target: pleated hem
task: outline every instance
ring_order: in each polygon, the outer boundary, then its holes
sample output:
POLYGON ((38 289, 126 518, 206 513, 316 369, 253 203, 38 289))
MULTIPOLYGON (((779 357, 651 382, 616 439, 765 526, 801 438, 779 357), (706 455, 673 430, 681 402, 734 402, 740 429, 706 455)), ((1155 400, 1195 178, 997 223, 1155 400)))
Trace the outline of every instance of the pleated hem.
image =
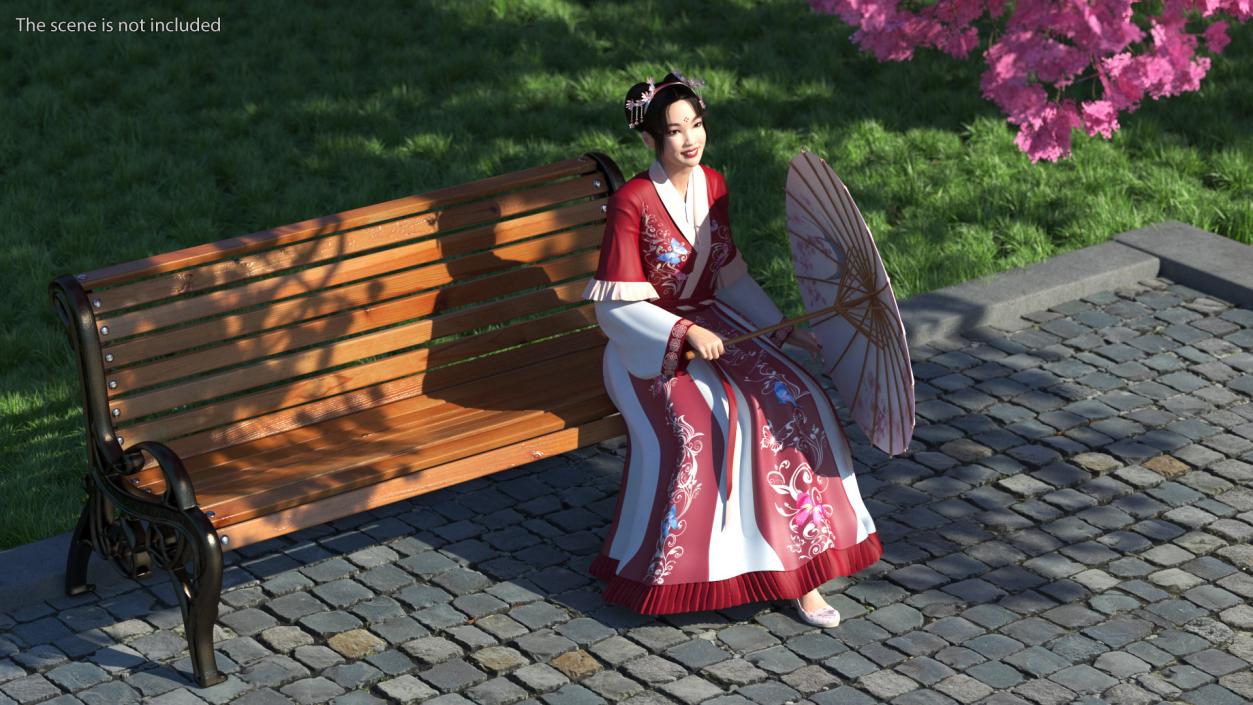
POLYGON ((606 582, 602 598, 609 603, 622 605, 640 614, 661 614, 722 609, 748 603, 798 598, 835 577, 851 575, 875 563, 884 552, 876 533, 871 533, 862 542, 844 549, 832 548, 791 571, 760 571, 747 573, 714 582, 652 585, 642 583, 617 575, 618 561, 600 553, 588 569, 593 576, 606 582))

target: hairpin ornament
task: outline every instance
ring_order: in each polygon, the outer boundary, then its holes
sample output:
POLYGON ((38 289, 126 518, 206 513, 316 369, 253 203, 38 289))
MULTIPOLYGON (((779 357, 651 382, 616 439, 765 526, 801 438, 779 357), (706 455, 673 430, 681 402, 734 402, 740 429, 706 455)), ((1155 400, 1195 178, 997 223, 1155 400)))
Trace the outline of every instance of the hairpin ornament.
POLYGON ((650 75, 647 79, 648 88, 638 100, 625 100, 625 107, 630 113, 631 117, 628 123, 628 128, 635 128, 642 123, 650 103, 660 90, 673 85, 683 85, 689 88, 695 94, 702 109, 706 107, 702 97, 698 94, 697 89, 705 85, 705 81, 698 79, 689 79, 684 77, 677 71, 670 71, 676 77, 675 81, 665 82, 658 86, 654 86, 654 79, 650 75))

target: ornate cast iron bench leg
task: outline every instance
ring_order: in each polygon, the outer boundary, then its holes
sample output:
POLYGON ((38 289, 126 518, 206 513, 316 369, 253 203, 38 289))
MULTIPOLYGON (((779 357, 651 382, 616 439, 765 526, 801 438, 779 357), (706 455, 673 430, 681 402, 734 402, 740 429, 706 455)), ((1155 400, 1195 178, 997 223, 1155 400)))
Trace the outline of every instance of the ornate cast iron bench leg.
POLYGON ((223 570, 223 560, 216 532, 188 492, 190 485, 177 482, 181 467, 173 453, 159 444, 142 443, 127 452, 126 460, 133 465, 144 465, 139 450, 148 451, 167 471, 167 491, 154 500, 132 496, 116 487, 117 477, 89 483, 87 503, 71 544, 67 566, 67 593, 78 594, 91 588, 85 581, 87 561, 93 549, 132 578, 141 578, 157 568, 169 571, 183 618, 194 676, 199 687, 206 687, 225 680, 216 665, 213 640, 213 627, 217 617, 223 570))
POLYGON ((85 410, 89 467, 84 482, 88 498, 71 540, 66 563, 66 590, 71 596, 93 589, 86 581, 88 562, 93 549, 133 578, 145 576, 153 565, 171 572, 183 617, 195 679, 202 688, 225 680, 217 668, 213 650, 213 625, 217 617, 222 575, 222 553, 216 532, 197 503, 190 478, 177 454, 159 442, 140 442, 122 451, 121 442, 110 424, 100 342, 96 335, 96 320, 82 287, 73 276, 60 276, 49 286, 54 308, 66 330, 77 357, 85 410), (166 483, 163 494, 146 496, 130 491, 125 478, 145 466, 144 452, 156 461, 166 483))
POLYGON ((87 568, 92 549, 90 531, 90 516, 91 510, 90 501, 83 508, 71 538, 67 557, 65 590, 67 595, 74 596, 95 590, 94 585, 87 583, 87 568))
POLYGON ((217 617, 222 578, 222 555, 217 543, 217 537, 212 528, 208 528, 208 533, 201 536, 205 539, 202 545, 192 549, 196 571, 188 571, 184 565, 175 566, 172 573, 183 617, 193 669, 198 683, 202 688, 221 682, 226 678, 217 669, 214 653, 213 627, 217 617))
POLYGON ((223 567, 222 551, 217 534, 204 512, 198 507, 190 479, 177 455, 162 443, 141 442, 126 450, 127 465, 136 469, 144 465, 143 452, 155 458, 165 478, 166 489, 157 503, 127 497, 121 509, 139 518, 143 531, 124 531, 128 540, 135 533, 141 551, 153 566, 170 571, 182 613, 195 679, 202 688, 224 681, 224 677, 217 668, 213 648, 213 626, 218 613, 223 567))

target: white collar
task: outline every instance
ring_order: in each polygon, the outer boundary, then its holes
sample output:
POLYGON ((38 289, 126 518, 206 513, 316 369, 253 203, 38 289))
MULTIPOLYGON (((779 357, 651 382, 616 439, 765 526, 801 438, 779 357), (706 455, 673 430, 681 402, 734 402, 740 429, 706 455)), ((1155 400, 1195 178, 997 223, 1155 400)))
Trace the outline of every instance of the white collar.
POLYGON ((695 261, 692 271, 694 275, 687 278, 680 293, 680 298, 687 298, 693 295, 709 257, 711 248, 711 226, 709 220, 709 205, 706 176, 703 167, 699 166, 692 170, 687 187, 686 198, 681 199, 659 161, 654 161, 649 170, 651 179, 660 199, 682 234, 694 251, 695 261))
POLYGON ((650 177, 661 201, 689 244, 695 247, 698 239, 697 231, 700 226, 707 228, 708 199, 706 179, 703 168, 698 165, 691 173, 685 198, 681 198, 661 163, 656 159, 649 168, 650 177))

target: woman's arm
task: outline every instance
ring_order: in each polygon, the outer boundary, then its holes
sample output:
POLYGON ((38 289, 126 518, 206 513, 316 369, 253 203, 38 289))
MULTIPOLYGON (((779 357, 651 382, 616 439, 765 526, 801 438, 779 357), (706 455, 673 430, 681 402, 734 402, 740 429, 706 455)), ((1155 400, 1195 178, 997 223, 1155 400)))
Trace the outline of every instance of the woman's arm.
POLYGON ((692 323, 649 302, 659 296, 645 274, 639 247, 640 211, 628 191, 620 191, 609 199, 605 231, 597 273, 585 289, 584 298, 594 301, 597 321, 631 374, 646 379, 662 374, 671 375, 683 367, 686 335, 692 323))
POLYGON ((647 379, 659 375, 672 376, 683 367, 686 337, 692 322, 646 301, 604 301, 595 303, 596 317, 611 344, 615 346, 628 371, 636 377, 647 379))

